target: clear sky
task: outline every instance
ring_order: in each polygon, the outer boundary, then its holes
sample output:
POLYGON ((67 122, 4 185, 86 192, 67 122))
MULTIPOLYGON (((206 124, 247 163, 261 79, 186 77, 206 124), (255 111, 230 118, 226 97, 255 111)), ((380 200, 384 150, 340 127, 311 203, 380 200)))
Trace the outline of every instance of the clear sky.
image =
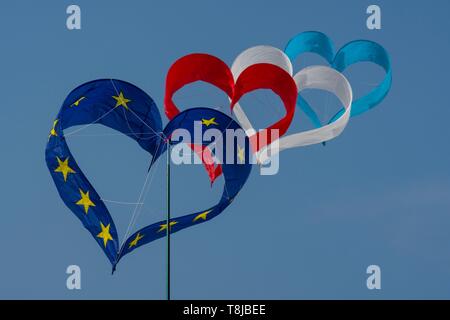
MULTIPOLYGON (((99 78, 117 78, 134 83, 152 96, 162 112, 165 76, 169 66, 178 58, 193 51, 215 54, 229 64, 244 49, 261 43, 283 48, 291 37, 302 31, 317 30, 330 35, 337 48, 354 39, 369 39, 381 43, 391 54, 394 84, 387 98, 374 110, 352 119, 342 135, 325 147, 320 145, 286 151, 281 154, 280 172, 274 176, 260 176, 255 169, 235 202, 220 216, 209 222, 173 235, 173 299, 187 299, 432 298, 450 298, 450 176, 448 79, 450 48, 449 35, 449 1, 376 1, 382 10, 382 30, 372 32, 366 28, 366 7, 375 1, 357 0, 273 1, 21 1, 1 1, 0 31, 2 46, 0 64, 0 143, 2 150, 0 173, 1 210, 0 221, 0 298, 46 298, 69 299, 112 298, 165 299, 165 241, 159 240, 137 250, 122 260, 113 277, 106 256, 59 197, 44 161, 44 150, 51 124, 67 94, 80 83, 99 78), (73 2, 81 6, 82 30, 66 30, 66 7, 73 2), (69 291, 66 287, 66 267, 71 264, 80 265, 82 273, 82 290, 69 291), (380 265, 382 272, 382 289, 370 291, 366 288, 366 267, 372 264, 380 265)), ((131 140, 104 128, 90 128, 68 140, 78 162, 103 198, 123 202, 135 202, 142 185, 150 158, 131 140)), ((182 215, 215 203, 221 192, 221 182, 211 189, 201 166, 184 166, 173 169, 173 215, 182 215)), ((133 231, 164 216, 165 200, 164 167, 161 163, 156 170, 143 211, 133 231)), ((192 106, 219 107, 229 113, 227 102, 222 93, 208 86, 194 86, 181 91, 176 99, 183 109, 192 106)), ((347 73, 357 96, 381 80, 382 73, 372 65, 353 66, 347 73)), ((269 93, 246 99, 247 111, 261 124, 273 122, 276 113, 268 101, 277 101, 269 93)), ((133 206, 107 203, 122 237, 129 221, 133 206)), ((328 111, 321 95, 312 98, 325 115, 328 111)), ((298 111, 292 131, 308 120, 298 111)), ((307 56, 296 67, 322 60, 307 56)))

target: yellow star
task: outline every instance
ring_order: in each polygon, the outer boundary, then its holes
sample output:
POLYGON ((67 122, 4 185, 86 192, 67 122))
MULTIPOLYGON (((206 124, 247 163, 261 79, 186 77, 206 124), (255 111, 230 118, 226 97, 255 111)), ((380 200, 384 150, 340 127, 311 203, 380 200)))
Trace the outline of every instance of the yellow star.
MULTIPOLYGON (((160 232, 167 229, 167 223, 165 224, 160 225, 160 229, 156 232, 160 232)), ((179 222, 173 221, 171 221, 170 224, 170 228, 174 225, 178 223, 179 222)))
POLYGON ((132 100, 126 99, 121 91, 119 94, 119 96, 112 96, 117 102, 115 106, 116 109, 118 106, 122 106, 126 108, 127 110, 129 109, 127 103, 131 101, 132 100))
POLYGON ((130 248, 137 245, 138 241, 142 239, 145 236, 141 235, 139 234, 141 233, 138 233, 135 238, 135 239, 130 242, 129 247, 130 248))
POLYGON ((71 105, 70 106, 70 107, 77 106, 79 105, 82 100, 86 99, 87 98, 83 96, 81 97, 71 105))
POLYGON ((244 155, 245 149, 246 148, 241 148, 238 144, 237 148, 238 146, 238 157, 241 164, 244 163, 245 157, 245 153, 244 155))
POLYGON ((207 214, 208 214, 213 210, 210 210, 206 211, 197 215, 193 220, 193 222, 195 222, 200 219, 206 220, 207 216, 207 214))
POLYGON ((213 117, 210 119, 203 119, 202 117, 202 124, 207 126, 208 128, 211 125, 218 125, 218 123, 214 120, 217 118, 213 117))
POLYGON ((52 135, 53 136, 58 136, 58 135, 55 128, 57 124, 59 121, 59 119, 55 119, 57 120, 54 120, 53 125, 48 138, 50 139, 52 135))
POLYGON ((81 198, 76 204, 84 207, 84 210, 87 215, 89 207, 94 206, 96 205, 91 201, 91 200, 89 197, 89 192, 88 190, 85 194, 80 188, 79 190, 81 197, 81 198))
POLYGON ((110 228, 110 224, 109 224, 105 227, 100 221, 101 227, 101 231, 97 236, 98 238, 102 238, 104 243, 105 248, 106 246, 108 241, 113 239, 111 235, 109 230, 110 228))
POLYGON ((58 157, 56 157, 59 165, 54 171, 55 172, 60 172, 63 174, 64 180, 66 183, 68 174, 70 173, 74 174, 76 172, 71 168, 69 167, 68 163, 69 157, 68 157, 63 161, 58 157))

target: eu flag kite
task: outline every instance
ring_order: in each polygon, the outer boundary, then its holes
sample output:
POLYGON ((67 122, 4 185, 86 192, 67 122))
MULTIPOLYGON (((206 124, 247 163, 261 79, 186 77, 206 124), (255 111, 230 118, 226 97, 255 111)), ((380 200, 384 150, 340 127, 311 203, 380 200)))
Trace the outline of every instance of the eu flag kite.
POLYGON ((119 80, 106 79, 89 82, 80 86, 71 92, 64 102, 54 122, 49 135, 46 151, 46 162, 59 193, 67 207, 76 215, 98 243, 112 263, 116 262, 119 245, 119 241, 115 224, 106 206, 97 192, 79 167, 66 142, 63 130, 74 126, 95 123, 101 124, 123 133, 137 142, 141 147, 152 155, 161 141, 159 134, 162 130, 162 121, 158 110, 154 102, 144 91, 129 83, 119 80))
MULTIPOLYGON (((228 207, 245 183, 251 170, 251 165, 248 157, 250 148, 247 135, 240 143, 235 143, 235 136, 224 134, 228 130, 240 130, 245 134, 241 128, 233 119, 219 111, 208 108, 194 108, 181 112, 172 119, 163 130, 160 114, 154 102, 145 92, 133 85, 124 81, 107 79, 93 81, 80 86, 71 92, 64 102, 59 113, 54 121, 48 139, 46 151, 46 162, 59 193, 67 207, 75 214, 97 242, 108 257, 114 269, 121 258, 141 246, 174 232, 211 220, 228 207), (221 198, 215 206, 166 221, 160 221, 140 229, 133 234, 120 245, 116 227, 112 217, 101 198, 77 164, 67 145, 63 130, 76 125, 86 125, 92 123, 98 123, 116 130, 130 137, 152 156, 151 165, 167 150, 168 143, 176 144, 182 142, 170 140, 172 135, 177 129, 187 130, 193 137, 196 123, 206 128, 214 128, 223 135, 222 145, 232 144, 234 161, 228 161, 227 148, 223 148, 220 160, 225 182, 221 198)), ((201 148, 208 146, 212 141, 199 141, 201 148)))

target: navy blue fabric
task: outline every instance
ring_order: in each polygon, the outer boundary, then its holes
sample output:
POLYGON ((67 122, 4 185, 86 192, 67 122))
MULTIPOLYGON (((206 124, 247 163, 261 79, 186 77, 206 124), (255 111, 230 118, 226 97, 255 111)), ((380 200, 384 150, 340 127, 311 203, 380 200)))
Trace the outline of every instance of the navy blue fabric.
MULTIPOLYGON (((170 233, 174 233, 184 229, 210 220, 222 213, 231 203, 246 182, 251 170, 251 165, 249 159, 250 150, 249 139, 245 135, 245 141, 242 146, 235 142, 227 141, 231 138, 225 134, 225 130, 242 130, 238 123, 225 114, 216 110, 208 108, 191 108, 180 113, 172 119, 164 129, 164 135, 167 141, 175 130, 181 128, 187 130, 193 138, 194 134, 194 123, 203 119, 210 119, 214 118, 216 123, 213 127, 223 132, 223 145, 233 144, 234 159, 233 163, 224 163, 227 156, 227 148, 223 148, 222 159, 218 160, 222 162, 222 166, 224 181, 224 189, 220 200, 215 206, 193 213, 174 218, 170 220, 170 233), (245 160, 241 162, 237 157, 238 152, 238 148, 244 148, 245 152, 245 160), (195 218, 206 212, 205 218, 195 218)), ((125 255, 133 251, 140 246, 144 245, 167 235, 167 220, 162 220, 139 230, 129 237, 125 242, 118 257, 119 260, 125 255), (136 239, 142 237, 135 245, 131 246, 131 242, 136 239)), ((153 163, 164 153, 167 151, 167 143, 157 150, 153 163)), ((206 146, 212 142, 202 140, 201 145, 206 146)), ((173 145, 181 142, 172 142, 173 145)))
POLYGON ((158 110, 154 102, 144 91, 129 83, 119 80, 106 79, 89 82, 80 86, 71 92, 64 102, 57 116, 46 147, 46 162, 60 196, 69 209, 76 215, 98 243, 112 263, 116 263, 119 246, 119 241, 115 224, 107 208, 94 188, 77 164, 66 142, 63 130, 78 125, 84 125, 94 123, 98 123, 119 131, 134 139, 145 150, 153 155, 160 140, 160 135, 162 131, 162 121, 158 110), (84 206, 76 203, 82 198, 81 191, 85 194, 89 191, 89 198, 95 206, 89 206, 86 213, 84 206), (66 179, 62 172, 55 171, 59 166, 59 161, 67 161, 67 165, 72 169, 73 173, 68 173, 66 179), (98 236, 102 231, 102 225, 108 228, 112 239, 108 240, 105 246, 104 239, 98 236), (120 94, 129 101, 126 108, 122 105, 116 107, 117 101, 114 97, 120 97, 120 94))
MULTIPOLYGON (((193 137, 195 121, 200 121, 199 126, 217 129, 221 131, 243 129, 228 116, 216 110, 207 108, 193 108, 182 112, 170 121, 163 131, 159 112, 153 100, 144 91, 129 83, 119 80, 106 79, 89 82, 78 87, 68 95, 59 112, 50 133, 46 149, 46 162, 60 196, 66 205, 78 218, 100 246, 110 261, 114 270, 119 260, 125 255, 143 245, 165 236, 168 232, 161 227, 167 222, 161 221, 142 228, 125 240, 121 248, 115 223, 103 201, 82 171, 69 149, 64 134, 64 130, 77 125, 101 124, 123 133, 133 139, 152 156, 152 165, 167 149, 168 139, 177 128, 186 129, 193 137), (201 120, 212 120, 208 125, 203 125, 201 120)), ((250 173, 251 167, 249 159, 249 138, 244 134, 244 140, 239 148, 244 149, 245 161, 237 159, 238 143, 233 144, 235 160, 232 164, 223 163, 226 156, 226 147, 222 155, 222 169, 225 182, 222 197, 216 205, 205 210, 172 219, 170 229, 171 233, 211 220, 228 207, 245 183, 250 173)), ((199 141, 202 146, 210 145, 211 141, 199 141)), ((224 144, 228 143, 228 136, 224 134, 224 144)))

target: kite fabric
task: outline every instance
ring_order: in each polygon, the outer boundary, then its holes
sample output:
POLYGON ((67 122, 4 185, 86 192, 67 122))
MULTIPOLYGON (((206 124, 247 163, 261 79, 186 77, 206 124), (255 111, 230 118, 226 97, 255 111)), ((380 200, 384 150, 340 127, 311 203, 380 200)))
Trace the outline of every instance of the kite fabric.
MULTIPOLYGON (((259 45, 245 50, 239 54, 232 64, 231 69, 232 75, 236 81, 240 75, 245 69, 254 64, 263 63, 273 64, 285 70, 292 77, 293 71, 292 63, 285 53, 279 49, 271 46, 259 45)), ((233 112, 239 123, 250 137, 258 131, 253 126, 243 110, 239 103, 236 103, 233 108, 233 112)))
MULTIPOLYGON (((230 100, 230 107, 232 111, 236 106, 241 110, 238 102, 241 97, 250 92, 259 89, 270 89, 282 99, 286 112, 285 116, 261 132, 254 131, 249 136, 254 153, 272 142, 272 130, 276 130, 279 136, 284 135, 293 119, 297 96, 297 90, 296 85, 291 75, 292 70, 286 70, 272 63, 255 63, 243 67, 238 76, 234 77, 231 71, 223 61, 216 57, 208 54, 195 53, 181 57, 171 66, 166 77, 165 110, 167 117, 171 119, 180 112, 178 108, 173 101, 174 94, 184 86, 197 81, 203 81, 212 84, 226 93, 230 100)), ((214 167, 205 163, 205 164, 211 183, 221 174, 221 166, 214 167)), ((284 55, 280 50, 273 56, 284 55)), ((249 133, 243 121, 244 130, 249 133)), ((290 64, 289 59, 286 60, 290 64)))
POLYGON ((172 64, 167 73, 164 103, 164 107, 165 113, 169 120, 181 113, 173 101, 173 95, 180 89, 186 85, 198 81, 203 81, 215 86, 227 94, 230 99, 234 96, 234 82, 233 77, 226 63, 212 55, 200 53, 194 53, 181 57, 172 64))
POLYGON ((338 116, 336 120, 328 124, 318 128, 298 133, 285 136, 280 138, 275 146, 271 145, 261 151, 257 156, 261 163, 265 163, 273 156, 279 152, 286 149, 305 146, 324 142, 332 139, 340 135, 348 123, 350 117, 352 106, 352 89, 347 79, 339 72, 331 68, 324 66, 313 66, 302 69, 294 77, 299 93, 303 90, 308 89, 316 89, 325 90, 333 94, 337 97, 344 107, 344 112, 338 116))
MULTIPOLYGON (((383 68, 386 74, 382 82, 366 95, 352 102, 352 107, 351 116, 355 116, 364 113, 379 104, 385 97, 390 89, 392 81, 392 75, 390 59, 388 53, 382 46, 375 42, 367 40, 358 40, 352 41, 346 44, 335 54, 333 43, 325 34, 315 31, 309 31, 298 34, 289 41, 284 51, 292 62, 303 53, 315 53, 321 56, 329 63, 331 67, 342 73, 350 65, 360 62, 371 62, 383 68)), ((297 103, 316 127, 321 127, 322 125, 316 113, 300 95, 297 103)), ((341 108, 327 123, 331 123, 341 116, 345 110, 341 108)))
MULTIPOLYGON (((227 151, 230 152, 227 147, 221 148, 222 152, 218 161, 222 163, 222 170, 224 178, 224 184, 222 196, 217 204, 204 210, 171 219, 168 227, 166 220, 159 221, 139 230, 129 237, 124 243, 118 256, 118 261, 125 255, 133 251, 139 247, 165 236, 169 227, 170 233, 174 233, 184 229, 210 220, 217 216, 221 213, 228 207, 244 185, 251 171, 251 164, 248 158, 251 156, 249 140, 244 131, 237 122, 228 116, 221 112, 210 108, 191 108, 181 112, 170 121, 165 128, 163 134, 166 137, 170 138, 177 129, 183 129, 188 131, 193 137, 196 122, 202 124, 202 129, 209 129, 213 128, 221 132, 223 139, 222 146, 232 145, 231 156, 234 161, 224 161, 228 156, 227 151), (233 141, 234 137, 225 134, 226 129, 233 133, 242 130, 241 141, 233 141), (209 125, 212 118, 214 123, 209 125)), ((152 165, 165 152, 167 152, 167 144, 163 144, 152 160, 152 165)), ((203 146, 211 145, 211 141, 200 141, 203 146)), ((183 141, 171 141, 171 145, 175 145, 183 141)))
MULTIPOLYGON (((337 96, 344 107, 345 112, 341 114, 334 122, 320 128, 286 136, 280 138, 277 143, 265 148, 257 153, 256 157, 260 163, 264 163, 268 161, 270 157, 281 151, 290 148, 299 147, 324 142, 332 139, 338 136, 343 130, 347 124, 350 115, 352 98, 352 90, 350 85, 346 78, 340 73, 328 67, 320 66, 314 66, 303 69, 294 76, 294 80, 300 97, 300 92, 305 89, 319 89, 328 91, 337 96)), ((283 69, 292 74, 292 64, 289 58, 279 49, 269 46, 256 46, 243 51, 234 61, 231 69, 234 77, 238 78, 243 71, 255 64, 265 62, 273 64, 283 69)), ((233 111, 241 126, 248 132, 256 132, 241 106, 236 105, 233 111)))
MULTIPOLYGON (((119 260, 128 253, 143 245, 166 235, 164 231, 164 221, 155 223, 143 228, 125 240, 121 248, 115 223, 103 201, 75 161, 66 141, 64 130, 77 125, 101 124, 125 134, 134 140, 152 156, 152 165, 167 149, 168 138, 178 129, 184 129, 194 136, 194 122, 198 121, 200 126, 217 129, 221 132, 242 130, 242 140, 232 147, 236 162, 221 164, 225 182, 222 197, 216 205, 206 210, 172 219, 169 228, 173 232, 210 220, 221 213, 233 200, 245 183, 249 175, 251 168, 249 158, 250 142, 242 128, 228 116, 216 110, 207 108, 193 108, 180 113, 171 120, 163 131, 160 114, 154 102, 145 92, 131 84, 120 80, 108 80, 89 81, 71 92, 64 102, 51 130, 46 149, 46 162, 60 196, 66 205, 78 218, 100 246, 110 261, 114 271, 119 260)), ((227 155, 227 149, 223 147, 223 153, 214 154, 215 159, 223 154, 222 163, 227 155)), ((212 141, 199 141, 202 146, 210 145, 212 141)), ((228 136, 224 135, 223 145, 226 145, 228 136)))
POLYGON ((162 122, 158 109, 153 100, 142 90, 131 84, 120 80, 105 79, 92 81, 82 85, 73 90, 65 100, 57 116, 50 133, 46 149, 46 162, 60 196, 66 205, 80 220, 84 226, 91 234, 106 254, 111 263, 115 263, 119 246, 119 241, 115 224, 105 204, 78 165, 67 144, 63 130, 78 125, 87 125, 93 123, 98 123, 125 134, 134 140, 147 152, 154 155, 161 140, 162 122))
POLYGON ((231 102, 232 111, 241 97, 248 93, 258 89, 269 89, 279 96, 282 101, 285 108, 286 114, 279 120, 263 130, 249 136, 253 150, 256 153, 262 148, 272 143, 272 130, 277 130, 277 138, 284 135, 287 131, 293 119, 296 104, 297 94, 297 90, 296 85, 291 75, 283 69, 273 64, 267 63, 257 63, 249 66, 240 73, 236 80, 234 96, 231 102), (266 139, 262 135, 267 135, 266 139))
MULTIPOLYGON (((166 79, 166 89, 164 103, 165 112, 168 118, 171 119, 180 112, 173 101, 173 97, 176 92, 184 86, 197 81, 203 81, 212 84, 226 93, 231 102, 230 108, 233 110, 237 105, 240 98, 247 93, 259 89, 270 89, 280 97, 284 104, 286 110, 286 114, 282 119, 265 129, 269 130, 278 129, 281 136, 286 132, 292 120, 295 111, 296 91, 296 86, 289 72, 274 64, 269 62, 261 63, 257 63, 247 66, 239 74, 235 81, 232 73, 225 62, 214 56, 208 54, 194 53, 179 58, 169 69, 166 79)), ((259 138, 258 134, 254 131, 254 135, 250 135, 250 138, 261 143, 252 143, 257 151, 270 142, 270 134, 267 142, 259 138)), ((280 55, 285 55, 280 51, 280 55)))
POLYGON ((266 164, 271 158, 282 150, 326 142, 341 134, 352 116, 366 112, 380 103, 390 90, 392 79, 391 65, 388 53, 380 44, 366 40, 358 40, 347 43, 335 53, 332 41, 322 32, 311 31, 298 34, 289 41, 284 51, 271 46, 262 45, 249 48, 237 56, 231 67, 215 56, 202 53, 189 54, 180 58, 172 64, 167 73, 164 98, 164 111, 169 121, 164 128, 159 110, 151 97, 133 84, 121 80, 104 79, 88 82, 71 91, 63 103, 49 134, 45 154, 46 162, 58 192, 64 203, 77 217, 102 249, 111 263, 114 272, 118 263, 124 256, 142 246, 167 235, 210 220, 222 213, 233 201, 248 179, 255 157, 258 164, 266 164), (140 229, 120 243, 115 223, 102 199, 79 167, 66 142, 66 138, 92 124, 100 124, 116 130, 132 139, 151 156, 149 171, 165 152, 173 151, 185 145, 199 156, 208 174, 211 184, 223 173, 224 183, 222 196, 215 205, 196 212, 153 223, 140 229), (227 95, 230 103, 230 112, 237 120, 213 108, 190 108, 181 112, 173 100, 174 94, 183 87, 196 81, 203 81, 216 87, 227 95), (239 101, 243 96, 258 89, 269 89, 281 98, 286 113, 264 130, 255 130, 239 101), (349 65, 365 61, 382 66, 386 73, 382 82, 366 95, 353 101, 353 93, 350 83, 342 73, 349 65), (308 89, 325 90, 335 95, 343 106, 326 124, 322 124, 316 113, 301 95, 302 91, 308 89), (299 55, 307 52, 318 54, 328 62, 329 66, 309 66, 294 74, 293 63, 299 55), (296 105, 304 112, 316 129, 286 135, 294 117, 296 105), (184 141, 184 134, 188 134, 194 140, 184 141), (179 132, 184 132, 182 141, 177 140, 179 132), (82 125, 68 133, 63 130, 82 125))
MULTIPOLYGON (((215 86, 227 94, 230 100, 234 93, 234 82, 231 72, 225 62, 212 55, 200 53, 195 53, 184 56, 180 58, 172 64, 167 73, 166 80, 166 85, 164 103, 164 107, 165 113, 169 120, 173 119, 180 111, 173 101, 173 95, 181 88, 191 83, 198 81, 203 81, 215 86)), ((216 178, 222 174, 222 169, 220 165, 215 166, 214 164, 203 162, 212 185, 216 178)), ((202 148, 198 151, 200 156, 206 157, 210 157, 208 151, 202 148)), ((192 149, 197 152, 195 146, 191 145, 192 149)))

